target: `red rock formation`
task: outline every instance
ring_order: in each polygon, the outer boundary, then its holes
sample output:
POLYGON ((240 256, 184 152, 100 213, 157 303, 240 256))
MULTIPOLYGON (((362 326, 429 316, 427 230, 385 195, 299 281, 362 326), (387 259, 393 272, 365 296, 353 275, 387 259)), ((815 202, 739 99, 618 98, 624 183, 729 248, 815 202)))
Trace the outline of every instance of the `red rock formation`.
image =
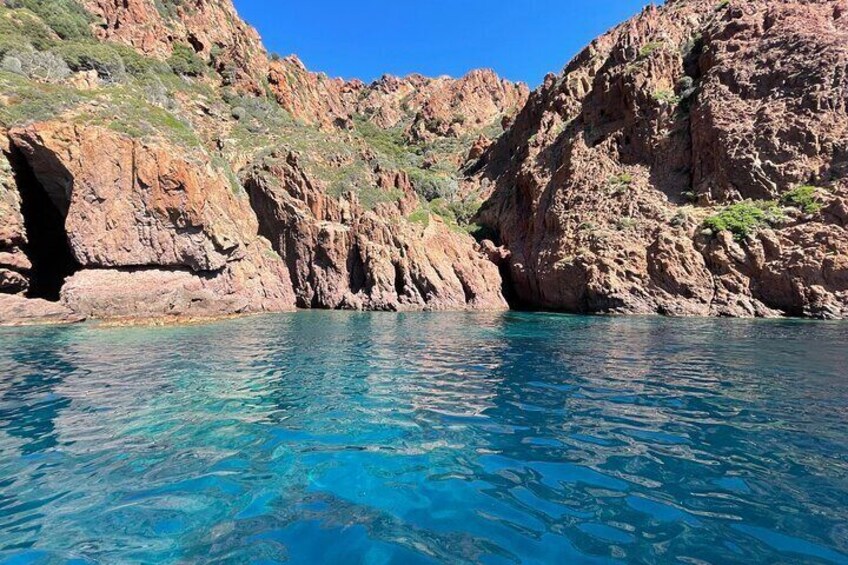
POLYGON ((848 317, 848 290, 845 267, 848 245, 844 212, 848 190, 848 6, 844 0, 768 2, 764 0, 715 4, 712 0, 679 0, 651 8, 593 42, 557 76, 549 76, 502 138, 481 158, 475 182, 494 191, 480 218, 498 233, 510 252, 511 275, 519 298, 528 304, 574 311, 746 316, 787 314, 826 317, 848 317), (726 204, 746 198, 775 199, 799 184, 817 184, 824 211, 808 215, 787 208, 786 218, 739 242, 723 232, 715 236, 703 233, 702 220, 726 204))
POLYGON ((267 73, 268 60, 258 32, 240 19, 230 0, 198 0, 184 3, 150 0, 81 0, 83 6, 99 20, 93 28, 100 39, 122 42, 148 55, 164 59, 170 55, 177 44, 189 46, 204 60, 211 63, 228 83, 257 94, 263 93, 262 83, 267 73))
POLYGON ((10 138, 62 216, 71 252, 82 270, 63 287, 63 299, 77 312, 94 317, 114 317, 148 315, 211 315, 291 309, 294 301, 285 267, 264 239, 258 238, 258 226, 246 196, 199 151, 190 152, 168 143, 136 140, 105 128, 44 121, 10 131, 10 138))
MULTIPOLYGON (((11 128, 0 171, 0 292, 41 296, 45 280, 43 246, 68 247, 69 269, 52 272, 55 293, 63 281, 60 305, 2 297, 0 321, 14 312, 30 321, 174 315, 201 317, 305 307, 395 310, 504 309, 498 265, 508 270, 517 298, 526 304, 574 311, 746 316, 801 315, 836 318, 848 315, 848 0, 737 1, 669 0, 663 8, 653 7, 598 39, 534 94, 487 71, 475 71, 459 79, 386 76, 370 85, 312 74, 294 57, 269 62, 255 31, 238 18, 230 0, 196 0, 180 3, 145 0, 81 0, 98 19, 93 29, 101 39, 121 42, 164 61, 178 45, 187 45, 217 70, 220 80, 199 79, 204 87, 150 102, 192 127, 206 149, 182 147, 158 137, 130 138, 86 118, 87 107, 76 107, 59 119, 11 128), (407 142, 428 151, 412 162, 443 176, 467 157, 469 179, 459 193, 491 196, 479 217, 501 240, 478 245, 470 237, 423 213, 406 173, 387 171, 370 126, 391 130, 389 145, 407 142), (778 200, 799 184, 815 185, 816 206, 803 210, 784 202, 782 214, 746 237, 704 232, 704 219, 740 199, 778 200), (371 210, 351 194, 338 198, 308 172, 350 177, 350 186, 386 197, 371 210), (295 123, 282 136, 261 124, 267 92, 296 120, 277 114, 276 125, 295 123), (44 203, 60 217, 50 241, 43 239, 30 209, 44 203), (294 147, 315 146, 308 168, 280 146, 291 133, 294 147), (234 85, 244 103, 237 117, 218 84, 234 85), (221 158, 243 172, 251 198, 233 181, 221 158), (488 142, 499 123, 508 130, 497 141, 488 142), (433 140, 457 138, 437 151, 433 140)), ((71 77, 61 87, 90 89, 100 106, 111 100, 94 74, 71 77)), ((18 104, 11 94, 2 103, 18 104)))
POLYGON ((28 275, 32 265, 24 251, 27 241, 24 219, 21 210, 21 204, 11 165, 7 157, 9 150, 7 137, 3 135, 0 139, 0 220, 0 278, 0 293, 9 293, 14 294, 25 293, 29 287, 29 280, 28 275))
POLYGON ((347 127, 350 123, 353 105, 364 85, 360 82, 346 82, 340 79, 331 79, 322 74, 310 72, 296 56, 292 56, 271 62, 268 76, 269 86, 279 104, 294 117, 306 123, 329 127, 347 127))
POLYGON ((408 110, 415 113, 415 120, 408 129, 410 139, 432 139, 438 137, 459 137, 464 134, 477 132, 493 124, 498 124, 505 117, 514 115, 526 102, 529 92, 525 84, 513 83, 498 77, 492 70, 475 70, 456 80, 446 78, 428 79, 425 86, 416 88, 415 92, 404 102, 408 110))
POLYGON ((265 235, 270 238, 289 267, 300 307, 387 310, 444 310, 472 309, 499 310, 507 307, 501 292, 501 281, 497 268, 479 252, 470 236, 454 231, 436 218, 431 218, 426 226, 407 221, 406 217, 418 208, 418 197, 412 192, 407 175, 377 171, 377 186, 383 190, 401 192, 401 201, 381 203, 373 211, 365 210, 352 193, 341 199, 329 197, 322 188, 304 175, 294 154, 270 156, 247 173, 246 184, 265 235))
POLYGON ((79 322, 85 320, 84 316, 76 313, 67 307, 61 304, 40 299, 29 299, 19 296, 0 293, 0 325, 20 325, 65 324, 79 322))
POLYGON ((432 79, 417 74, 402 78, 387 75, 369 85, 356 81, 344 81, 308 71, 297 57, 292 56, 271 63, 269 78, 270 87, 280 104, 296 118, 308 123, 326 126, 349 127, 353 116, 362 116, 381 128, 405 127, 409 140, 431 140, 437 137, 458 137, 464 134, 477 132, 500 122, 504 116, 512 116, 523 106, 529 93, 525 84, 508 82, 489 70, 476 70, 459 79, 444 77, 432 79))

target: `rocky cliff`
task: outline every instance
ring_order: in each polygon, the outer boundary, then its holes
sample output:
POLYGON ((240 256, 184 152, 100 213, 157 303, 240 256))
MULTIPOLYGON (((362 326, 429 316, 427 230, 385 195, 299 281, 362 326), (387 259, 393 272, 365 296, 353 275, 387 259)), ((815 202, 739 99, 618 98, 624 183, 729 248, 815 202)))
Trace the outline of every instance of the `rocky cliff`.
POLYGON ((300 307, 359 309, 399 311, 416 310, 506 309, 507 305, 501 293, 501 280, 497 267, 478 251, 471 236, 459 229, 450 227, 436 215, 424 212, 413 222, 409 217, 421 207, 407 174, 374 170, 374 183, 383 190, 397 192, 400 199, 380 203, 371 210, 364 208, 354 192, 342 198, 328 198, 325 188, 305 175, 294 153, 269 155, 245 173, 245 184, 258 215, 263 234, 273 242, 276 250, 288 263, 300 307))
POLYGON ((401 129, 408 144, 448 137, 456 138, 488 132, 500 134, 502 122, 517 113, 527 101, 529 91, 526 85, 501 79, 493 71, 485 69, 475 70, 458 79, 446 77, 430 78, 419 75, 400 77, 386 75, 371 84, 356 80, 331 79, 321 74, 310 72, 296 56, 271 61, 269 75, 269 86, 279 104, 292 115, 306 122, 326 127, 352 128, 354 119, 359 117, 384 130, 401 129))
POLYGON ((120 42, 136 49, 143 54, 164 60, 173 56, 176 49, 185 48, 207 63, 223 77, 225 83, 261 95, 268 70, 268 61, 258 33, 240 19, 230 0, 200 0, 189 2, 170 0, 80 0, 82 5, 92 16, 92 24, 95 35, 102 40, 120 42))
POLYGON ((527 87, 506 82, 486 70, 462 78, 386 77, 372 84, 329 78, 309 71, 295 58, 268 57, 255 30, 240 20, 229 0, 176 1, 170 0, 18 0, 0 4, 0 150, 0 322, 216 316, 307 307, 393 310, 506 309, 498 271, 467 232, 466 225, 480 201, 478 195, 459 194, 460 168, 469 149, 480 136, 494 137, 527 100, 527 87))
MULTIPOLYGON (((293 306, 292 288, 283 262, 258 235, 258 225, 249 203, 203 155, 192 155, 183 149, 160 142, 138 140, 105 128, 56 122, 41 122, 9 131, 14 162, 34 190, 43 191, 56 213, 65 239, 36 260, 56 265, 66 245, 71 258, 61 290, 62 302, 76 313, 93 317, 150 317, 160 315, 201 316, 284 310, 293 306)), ((33 226, 32 230, 45 230, 49 226, 33 226)))
POLYGON ((504 135, 474 164, 471 184, 490 195, 480 214, 480 221, 496 233, 517 299, 525 305, 579 312, 656 313, 679 315, 753 316, 799 315, 839 319, 848 314, 848 4, 843 0, 800 1, 671 0, 662 7, 652 7, 593 42, 558 75, 549 75, 504 135))
POLYGON ((733 316, 848 317, 848 3, 844 0, 673 0, 645 11, 596 40, 534 93, 482 69, 457 79, 386 76, 370 84, 311 73, 296 57, 268 56, 255 30, 239 19, 230 0, 15 0, 0 3, 0 322, 216 316, 314 307, 387 310, 504 309, 506 293, 517 305, 581 312, 733 316))

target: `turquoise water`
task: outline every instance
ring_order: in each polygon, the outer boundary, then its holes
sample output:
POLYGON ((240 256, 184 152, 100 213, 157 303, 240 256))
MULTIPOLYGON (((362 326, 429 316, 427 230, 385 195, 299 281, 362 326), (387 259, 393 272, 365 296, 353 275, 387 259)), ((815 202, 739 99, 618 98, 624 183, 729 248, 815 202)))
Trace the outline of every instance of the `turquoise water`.
POLYGON ((89 326, 0 330, 0 563, 61 563, 429 563, 848 563, 848 324, 814 322, 587 318, 542 314, 363 314, 304 312, 191 327, 106 329, 89 326))

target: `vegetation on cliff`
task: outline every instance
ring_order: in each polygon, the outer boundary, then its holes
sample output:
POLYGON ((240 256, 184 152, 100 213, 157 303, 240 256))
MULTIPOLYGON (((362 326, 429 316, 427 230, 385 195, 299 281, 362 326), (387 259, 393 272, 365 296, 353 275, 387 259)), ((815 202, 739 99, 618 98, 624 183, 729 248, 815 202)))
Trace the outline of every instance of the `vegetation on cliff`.
MULTIPOLYGON (((290 293, 304 295, 301 258, 256 238, 255 218, 244 185, 258 165, 277 153, 297 156, 294 174, 308 180, 314 197, 337 202, 341 210, 356 209, 332 217, 340 230, 357 229, 361 241, 344 253, 357 254, 365 244, 381 247, 392 262, 362 265, 364 281, 338 279, 345 302, 323 302, 323 307, 437 308, 504 308, 497 272, 480 265, 483 257, 461 227, 470 222, 478 199, 459 192, 460 169, 469 148, 480 133, 494 131, 504 114, 518 110, 523 92, 488 74, 473 74, 462 81, 385 78, 373 85, 335 81, 310 73, 297 62, 266 56, 255 32, 238 19, 229 1, 195 4, 161 0, 146 0, 123 6, 89 0, 15 0, 0 5, 0 128, 11 138, 6 153, 35 195, 48 196, 38 206, 55 206, 60 213, 49 228, 59 234, 52 244, 73 255, 64 280, 49 280, 53 301, 61 288, 61 302, 78 314, 101 317, 146 315, 135 301, 183 315, 192 310, 214 314, 268 308, 285 308, 290 293), (406 218, 418 206, 447 222, 426 230, 406 218), (132 196, 127 192, 148 184, 169 186, 166 201, 154 194, 132 196), (80 197, 61 194, 60 186, 71 186, 75 195, 91 190, 102 203, 90 210, 80 197), (393 277, 410 277, 408 290, 373 269, 393 271, 393 277), (465 96, 481 97, 480 109, 462 107, 465 96), (453 113, 450 130, 442 130, 441 112, 453 113), (154 274, 160 269, 188 269, 178 276, 154 274), (424 129, 414 132, 419 114, 429 114, 424 129), (106 181, 115 165, 126 178, 106 181), (194 304, 187 287, 204 289, 194 304), (421 249, 416 257, 404 257, 409 246, 421 249), (195 190, 199 178, 206 179, 205 193, 195 190), (147 160, 159 174, 138 168, 147 160), (99 135, 104 147, 85 145, 99 135), (401 241, 389 235, 393 228, 405 234, 401 241), (101 250, 78 242, 102 241, 101 250), (437 243, 433 249, 422 248, 424 238, 437 243), (159 287, 158 296, 147 295, 143 289, 159 287), (137 238, 156 240, 151 250, 137 238), (226 267, 218 259, 223 253, 231 263, 226 267), (460 262, 479 265, 467 272, 460 262), (130 264, 138 273, 122 272, 130 264), (379 293, 398 293, 393 300, 379 293), (120 297, 133 292, 138 300, 120 297), (400 104, 395 87, 404 93, 400 104), (83 215, 94 220, 78 223, 83 215)), ((47 255, 35 257, 31 265, 0 244, 0 273, 5 290, 39 296, 38 287, 47 279, 47 255)), ((323 245, 312 230, 295 225, 304 258, 323 245)), ((272 182, 278 189, 271 197, 283 199, 285 191, 296 189, 288 177, 272 182)), ((35 229, 29 220, 8 237, 11 243, 35 229)), ((21 203, 10 200, 10 215, 21 203)))

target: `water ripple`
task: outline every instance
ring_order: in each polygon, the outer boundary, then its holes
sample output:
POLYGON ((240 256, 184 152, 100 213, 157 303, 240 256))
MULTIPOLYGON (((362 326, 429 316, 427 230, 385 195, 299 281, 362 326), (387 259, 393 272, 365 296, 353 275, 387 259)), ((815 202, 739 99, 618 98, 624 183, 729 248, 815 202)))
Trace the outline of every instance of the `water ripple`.
POLYGON ((237 562, 500 563, 533 562, 848 563, 848 380, 844 371, 848 324, 811 322, 584 318, 547 314, 368 314, 308 312, 178 328, 37 328, 0 330, 0 562, 237 562))

